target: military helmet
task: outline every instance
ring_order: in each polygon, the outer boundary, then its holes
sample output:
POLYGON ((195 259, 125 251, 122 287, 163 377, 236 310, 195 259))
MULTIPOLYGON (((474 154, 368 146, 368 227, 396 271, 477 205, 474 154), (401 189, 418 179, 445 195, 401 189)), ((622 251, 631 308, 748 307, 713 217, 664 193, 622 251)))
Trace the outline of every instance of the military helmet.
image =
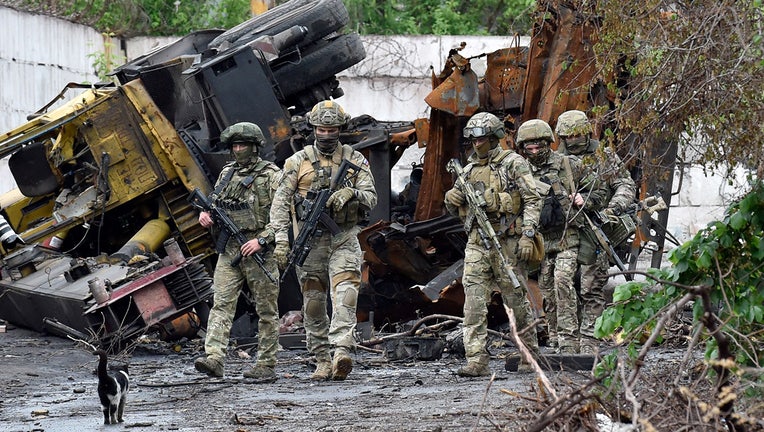
POLYGON ((234 142, 244 143, 253 143, 260 148, 265 142, 265 137, 260 127, 253 123, 247 122, 240 122, 227 127, 220 135, 220 141, 224 146, 231 147, 234 142))
POLYGON ((590 134, 592 131, 591 125, 585 113, 579 110, 570 110, 563 113, 558 117, 555 131, 559 137, 578 136, 582 136, 590 134))
POLYGON ((542 120, 538 119, 533 119, 525 122, 518 128, 516 142, 520 145, 528 141, 545 140, 548 144, 554 141, 553 133, 549 124, 542 120))
POLYGON ((345 125, 349 121, 350 117, 339 104, 331 100, 326 100, 316 104, 311 110, 308 115, 308 120, 311 125, 315 127, 340 127, 345 125))
POLYGON ((502 138, 506 135, 503 122, 493 114, 486 112, 482 112, 474 115, 469 119, 463 131, 464 137, 469 139, 474 138, 478 138, 491 135, 498 139, 502 138))

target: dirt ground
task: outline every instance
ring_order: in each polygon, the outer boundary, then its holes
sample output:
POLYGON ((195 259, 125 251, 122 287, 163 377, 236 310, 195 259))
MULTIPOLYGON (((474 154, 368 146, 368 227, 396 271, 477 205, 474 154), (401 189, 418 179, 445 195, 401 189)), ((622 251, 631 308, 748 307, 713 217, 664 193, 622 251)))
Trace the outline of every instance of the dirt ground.
MULTIPOLYGON (((96 389, 95 370, 97 359, 76 342, 15 327, 9 324, 6 332, 0 335, 0 431, 78 431, 101 430, 166 431, 413 431, 518 430, 523 417, 516 398, 503 393, 501 388, 532 396, 535 379, 532 373, 505 372, 500 348, 490 362, 496 378, 464 379, 453 373, 463 362, 463 358, 446 354, 440 360, 388 362, 380 353, 361 351, 355 354, 355 368, 345 382, 314 383, 308 379, 314 364, 305 349, 283 350, 279 353, 278 380, 270 385, 242 378, 242 373, 254 363, 244 347, 229 350, 225 379, 213 379, 200 375, 193 367, 193 360, 203 351, 201 338, 176 344, 151 340, 137 345, 129 359, 118 357, 112 361, 128 360, 132 382, 123 425, 103 426, 96 389)), ((554 380, 584 379, 587 374, 559 373, 549 375, 554 380)))

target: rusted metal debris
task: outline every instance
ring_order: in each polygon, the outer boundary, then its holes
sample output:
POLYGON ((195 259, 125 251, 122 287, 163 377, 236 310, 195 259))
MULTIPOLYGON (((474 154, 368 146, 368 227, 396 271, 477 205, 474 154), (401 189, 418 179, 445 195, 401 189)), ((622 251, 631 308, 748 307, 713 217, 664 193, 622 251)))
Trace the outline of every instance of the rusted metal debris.
MULTIPOLYGON (((161 323, 167 334, 180 332, 171 322, 194 308, 204 326, 204 310, 211 293, 186 280, 185 287, 194 292, 195 307, 175 305, 175 315, 162 295, 145 303, 133 298, 138 291, 152 290, 156 279, 143 279, 140 289, 121 297, 113 292, 135 286, 124 276, 140 267, 149 272, 162 271, 160 266, 108 262, 111 274, 100 277, 112 281, 112 301, 97 303, 87 285, 88 276, 105 272, 87 258, 117 252, 148 220, 161 219, 169 225, 167 236, 175 238, 186 256, 199 257, 209 272, 214 261, 210 234, 196 223, 196 214, 184 198, 196 186, 208 193, 229 153, 218 144, 218 132, 236 120, 261 124, 270 142, 260 154, 279 163, 311 141, 312 128, 300 117, 318 100, 342 95, 334 74, 363 58, 356 35, 324 38, 282 22, 270 23, 265 15, 229 31, 200 31, 116 69, 120 86, 94 89, 62 110, 38 113, 34 120, 0 137, 0 157, 13 153, 22 191, 0 197, 4 218, 29 246, 4 245, 4 272, 0 284, 0 316, 20 325, 41 330, 43 317, 28 313, 48 301, 55 326, 98 335, 108 341, 139 333, 136 324, 161 323), (65 281, 45 299, 26 302, 18 289, 32 277, 34 290, 45 292, 51 268, 65 281), (342 64, 320 64, 320 75, 296 60, 322 62, 321 53, 328 45, 345 48, 342 64), (74 299, 65 298, 65 289, 79 288, 74 299), (259 33, 272 27, 278 34, 259 33), (24 166, 39 167, 37 174, 24 166), (50 259, 52 267, 40 267, 50 259)), ((592 47, 596 41, 599 19, 593 10, 560 0, 540 1, 529 47, 520 47, 517 36, 509 47, 487 54, 487 75, 478 78, 461 47, 448 51, 443 71, 432 75, 433 91, 425 100, 432 107, 429 119, 381 123, 366 114, 352 119, 340 139, 365 154, 375 177, 379 201, 359 239, 364 253, 358 322, 372 321, 375 327, 435 314, 461 315, 464 298, 460 274, 466 238, 460 221, 446 214, 442 199, 454 180, 444 167, 451 158, 466 159, 469 148, 460 133, 468 117, 476 111, 491 111, 503 119, 510 132, 526 119, 541 118, 554 125, 557 115, 566 110, 612 105, 611 96, 597 79, 592 47), (421 182, 412 221, 391 220, 390 171, 406 149, 414 144, 426 148, 421 182)), ((658 192, 669 204, 676 147, 663 142, 647 154, 651 168, 643 177, 637 162, 632 164, 643 197, 658 192)), ((632 269, 646 241, 658 244, 653 259, 661 256, 668 211, 663 209, 655 218, 642 212, 643 224, 626 255, 632 269)), ((280 312, 300 309, 300 290, 295 276, 289 274, 281 290, 280 312)), ((497 325, 508 320, 498 298, 489 305, 489 325, 497 325)), ((331 32, 347 24, 342 12, 330 30, 311 20, 299 24, 319 32, 331 32)), ((541 295, 531 282, 529 297, 537 318, 543 314, 541 295)), ((336 13, 345 11, 340 0, 320 0, 314 7, 331 6, 336 13)), ((616 150, 629 161, 638 161, 626 142, 616 150)), ((149 255, 163 252, 148 246, 142 251, 149 255)), ((502 145, 512 149, 512 133, 502 145)), ((184 275, 195 265, 189 264, 182 268, 184 275)), ((200 272, 189 280, 203 279, 200 272)))

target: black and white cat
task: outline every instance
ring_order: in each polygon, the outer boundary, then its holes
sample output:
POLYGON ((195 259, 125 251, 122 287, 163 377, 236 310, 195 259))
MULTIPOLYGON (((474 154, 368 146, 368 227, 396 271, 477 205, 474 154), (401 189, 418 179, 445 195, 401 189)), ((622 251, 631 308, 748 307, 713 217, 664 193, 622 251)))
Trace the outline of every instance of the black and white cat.
POLYGON ((127 365, 121 366, 118 371, 110 373, 107 368, 107 353, 102 350, 98 350, 93 353, 99 356, 99 361, 97 373, 98 379, 98 393, 104 417, 104 424, 116 424, 123 421, 123 414, 129 387, 129 377, 127 369, 127 365))

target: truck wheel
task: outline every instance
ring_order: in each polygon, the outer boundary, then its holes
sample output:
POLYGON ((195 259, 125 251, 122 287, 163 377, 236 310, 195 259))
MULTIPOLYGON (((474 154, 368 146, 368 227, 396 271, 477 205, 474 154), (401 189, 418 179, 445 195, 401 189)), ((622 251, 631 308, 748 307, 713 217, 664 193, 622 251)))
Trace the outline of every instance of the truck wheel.
POLYGON ((341 35, 328 40, 324 40, 312 46, 310 51, 301 51, 300 56, 296 58, 292 55, 279 65, 272 65, 274 76, 285 98, 302 91, 360 62, 366 55, 360 36, 356 32, 351 34, 341 35))
POLYGON ((220 48, 225 41, 233 45, 239 45, 244 44, 262 35, 273 35, 297 25, 305 26, 308 30, 306 37, 298 45, 303 46, 318 40, 343 27, 349 22, 348 12, 341 0, 292 0, 240 24, 219 35, 208 44, 209 48, 220 48))

